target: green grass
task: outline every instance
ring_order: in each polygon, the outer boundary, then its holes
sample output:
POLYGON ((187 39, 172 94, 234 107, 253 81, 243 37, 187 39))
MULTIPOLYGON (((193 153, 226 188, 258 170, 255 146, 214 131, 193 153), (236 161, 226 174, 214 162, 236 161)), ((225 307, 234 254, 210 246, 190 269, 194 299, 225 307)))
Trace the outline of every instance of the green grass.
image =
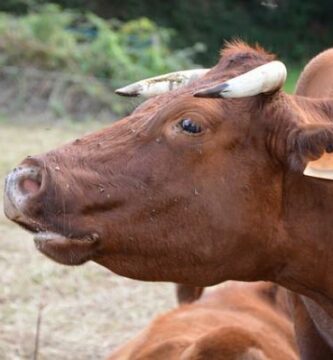
POLYGON ((284 86, 284 90, 288 93, 292 93, 294 92, 297 80, 302 70, 301 68, 292 67, 289 69, 288 67, 288 71, 287 80, 284 86))

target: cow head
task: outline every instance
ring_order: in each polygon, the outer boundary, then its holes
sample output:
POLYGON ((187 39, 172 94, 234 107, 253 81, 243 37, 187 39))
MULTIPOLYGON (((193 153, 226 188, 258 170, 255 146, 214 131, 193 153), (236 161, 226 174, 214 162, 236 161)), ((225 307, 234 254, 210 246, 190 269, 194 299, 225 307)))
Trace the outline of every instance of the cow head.
POLYGON ((281 79, 260 94, 237 90, 239 85, 229 80, 272 61, 274 57, 259 48, 252 48, 242 43, 234 43, 223 50, 219 63, 202 77, 185 86, 147 100, 130 115, 107 128, 42 155, 26 159, 7 177, 5 195, 5 212, 9 218, 34 233, 34 240, 38 249, 47 256, 63 264, 76 265, 92 260, 124 276, 145 280, 164 280, 205 286, 227 279, 252 280, 272 278, 275 270, 284 266, 286 230, 283 220, 284 179, 290 172, 303 179, 302 173, 308 161, 318 158, 325 151, 332 151, 333 132, 327 116, 333 111, 330 102, 288 96, 279 89, 282 85, 281 79), (224 100, 227 86, 230 96, 224 100))

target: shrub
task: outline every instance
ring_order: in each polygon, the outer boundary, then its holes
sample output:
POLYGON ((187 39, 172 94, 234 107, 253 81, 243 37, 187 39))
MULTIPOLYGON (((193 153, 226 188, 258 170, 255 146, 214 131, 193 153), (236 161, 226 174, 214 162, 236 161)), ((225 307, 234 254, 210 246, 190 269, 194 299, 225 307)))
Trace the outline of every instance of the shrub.
POLYGON ((39 10, 20 17, 1 13, 0 18, 0 42, 1 54, 0 61, 1 65, 21 65, 36 66, 43 69, 57 69, 66 70, 76 74, 87 75, 111 79, 116 86, 122 83, 136 80, 140 78, 160 73, 182 69, 191 68, 195 66, 191 60, 194 54, 200 51, 204 51, 204 47, 199 44, 183 50, 171 50, 170 43, 174 35, 172 30, 159 27, 147 18, 142 18, 124 23, 115 20, 107 21, 93 14, 81 14, 69 10, 61 11, 57 5, 49 4, 39 7, 39 10))
POLYGON ((123 114, 126 110, 121 101, 113 95, 113 89, 136 80, 162 73, 196 67, 191 58, 198 52, 204 51, 204 47, 198 43, 192 47, 179 50, 171 50, 170 45, 175 35, 174 31, 166 28, 159 27, 153 22, 146 18, 142 18, 123 23, 115 19, 107 21, 91 13, 81 13, 70 10, 62 11, 59 6, 52 4, 46 4, 24 15, 18 16, 0 13, 0 66, 18 66, 26 69, 34 68, 55 73, 59 73, 56 86, 62 90, 55 98, 54 94, 58 92, 50 90, 52 94, 50 104, 56 104, 57 113, 62 114, 66 112, 63 108, 68 99, 62 98, 61 102, 58 97, 64 97, 65 90, 70 86, 70 93, 77 101, 79 93, 95 98, 104 106, 108 107, 118 114, 123 114))

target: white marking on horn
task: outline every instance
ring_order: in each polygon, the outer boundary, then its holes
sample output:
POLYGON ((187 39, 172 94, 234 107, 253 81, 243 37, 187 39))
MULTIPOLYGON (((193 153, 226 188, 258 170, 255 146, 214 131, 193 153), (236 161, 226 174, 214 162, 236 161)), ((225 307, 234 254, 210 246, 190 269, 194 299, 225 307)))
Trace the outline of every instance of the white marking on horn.
POLYGON ((263 93, 267 93, 275 91, 282 87, 287 77, 287 70, 284 64, 279 61, 272 61, 272 62, 259 66, 243 74, 233 78, 217 86, 200 91, 193 95, 197 97, 211 97, 234 98, 239 98, 253 96, 263 93))
POLYGON ((191 70, 179 71, 166 74, 154 77, 139 81, 119 89, 115 91, 118 95, 127 96, 139 96, 150 97, 162 94, 163 93, 180 88, 190 83, 200 77, 205 75, 210 69, 193 69, 191 70))

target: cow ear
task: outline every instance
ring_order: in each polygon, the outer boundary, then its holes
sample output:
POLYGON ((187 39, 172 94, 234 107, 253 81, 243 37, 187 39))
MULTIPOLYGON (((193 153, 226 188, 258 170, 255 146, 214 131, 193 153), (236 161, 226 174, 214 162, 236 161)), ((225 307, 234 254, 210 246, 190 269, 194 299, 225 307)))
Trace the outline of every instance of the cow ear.
POLYGON ((306 125, 300 128, 297 128, 291 131, 288 137, 288 150, 289 157, 292 167, 299 169, 301 167, 304 169, 303 174, 309 176, 333 180, 333 155, 328 155, 333 152, 333 124, 321 123, 317 124, 306 125))

